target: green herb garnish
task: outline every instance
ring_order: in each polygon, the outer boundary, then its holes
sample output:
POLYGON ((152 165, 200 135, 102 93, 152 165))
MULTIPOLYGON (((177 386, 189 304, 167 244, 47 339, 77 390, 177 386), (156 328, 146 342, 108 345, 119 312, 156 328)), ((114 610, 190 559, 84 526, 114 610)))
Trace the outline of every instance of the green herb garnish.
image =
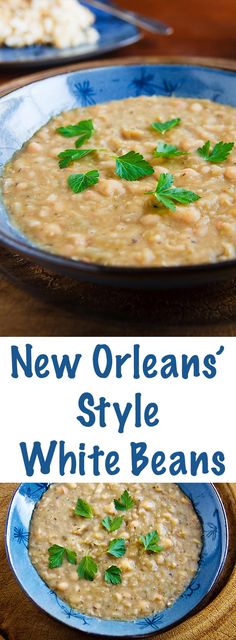
POLYGON ((113 556, 118 558, 124 555, 126 551, 125 540, 122 538, 116 538, 118 539, 113 539, 109 544, 107 551, 107 553, 108 553, 113 556))
POLYGON ((154 130, 162 134, 163 134, 167 131, 173 128, 181 123, 181 119, 180 118, 176 118, 168 121, 162 122, 155 122, 151 125, 154 130))
POLYGON ((144 545, 145 551, 156 552, 154 553, 159 552, 163 550, 163 549, 158 543, 160 539, 158 534, 156 530, 144 535, 143 535, 139 538, 140 542, 144 545))
POLYGON ((90 581, 93 581, 96 575, 98 570, 98 566, 91 556, 84 556, 80 562, 77 569, 77 574, 78 572, 79 577, 90 581))
POLYGON ((68 177, 67 181, 69 186, 74 193, 79 193, 91 187, 99 182, 99 173, 97 170, 93 170, 83 174, 72 174, 72 175, 68 177))
POLYGON ((181 204, 186 204, 194 202, 200 199, 200 196, 195 193, 191 191, 186 190, 182 188, 178 188, 172 187, 174 179, 173 175, 169 173, 162 173, 159 178, 155 191, 146 192, 146 194, 154 195, 157 200, 165 207, 171 209, 169 210, 175 211, 176 209, 174 202, 181 204))
POLYGON ((82 499, 78 499, 76 506, 74 511, 75 515, 80 516, 85 518, 89 518, 89 519, 93 517, 93 512, 92 508, 87 502, 82 499))
POLYGON ((104 575, 104 579, 107 583, 115 585, 120 584, 122 583, 122 579, 121 574, 122 573, 120 568, 114 565, 112 565, 105 571, 104 575))
POLYGON ((102 524, 105 529, 109 532, 112 532, 120 528, 123 522, 123 517, 121 516, 119 516, 112 518, 110 516, 106 516, 102 521, 102 524))
POLYGON ((155 157, 165 157, 167 158, 172 157, 176 157, 189 154, 188 153, 188 152, 183 151, 177 147, 173 145, 165 143, 161 141, 158 144, 154 154, 155 157))
POLYGON ((75 144, 77 148, 81 146, 91 137, 94 131, 93 121, 91 120, 83 120, 79 122, 75 125, 69 125, 65 127, 60 127, 56 129, 56 132, 63 136, 68 138, 72 137, 79 136, 75 144))
POLYGON ((129 509, 133 507, 135 503, 134 501, 127 490, 125 490, 122 495, 121 495, 119 500, 115 499, 114 498, 114 503, 116 510, 124 511, 129 509))
POLYGON ((225 161, 228 157, 234 146, 234 143, 232 142, 225 143, 221 141, 214 146, 212 150, 210 150, 211 143, 208 140, 203 146, 197 149, 198 154, 207 161, 214 163, 219 163, 225 161))
POLYGON ((77 560, 76 557, 76 553, 65 547, 55 544, 48 549, 49 557, 49 567, 50 569, 57 568, 61 566, 62 566, 64 558, 66 558, 69 563, 72 564, 76 564, 77 560))
POLYGON ((86 149, 82 150, 72 149, 68 149, 58 154, 59 162, 59 166, 61 169, 67 167, 72 163, 79 160, 89 154, 94 152, 96 150, 94 149, 86 149))
POLYGON ((146 161, 142 155, 134 151, 130 151, 124 155, 116 158, 116 174, 121 178, 130 181, 134 181, 154 173, 153 167, 146 161))

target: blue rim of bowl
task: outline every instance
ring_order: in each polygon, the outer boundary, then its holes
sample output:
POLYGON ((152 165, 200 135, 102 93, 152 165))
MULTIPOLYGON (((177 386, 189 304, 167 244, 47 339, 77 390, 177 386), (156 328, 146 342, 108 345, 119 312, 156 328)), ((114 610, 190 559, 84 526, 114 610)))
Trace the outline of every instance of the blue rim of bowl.
MULTIPOLYGON (((131 280, 135 277, 147 280, 149 276, 154 276, 168 278, 179 276, 180 280, 185 276, 200 276, 204 273, 208 273, 215 274, 236 269, 236 258, 212 263, 206 262, 198 264, 189 265, 144 267, 126 266, 114 266, 76 260, 48 252, 35 245, 31 244, 21 235, 16 238, 10 236, 0 228, 0 241, 5 247, 19 252, 34 263, 35 261, 43 266, 54 268, 58 272, 77 276, 79 272, 81 280, 91 280, 93 276, 96 281, 103 280, 104 276, 109 281, 115 282, 118 277, 124 280, 117 280, 124 283, 126 278, 131 280)), ((7 95, 11 95, 20 88, 43 81, 59 75, 69 75, 74 72, 83 71, 83 67, 76 70, 66 71, 62 67, 55 72, 55 68, 45 73, 44 77, 36 76, 25 78, 26 82, 15 89, 14 88, 9 91, 0 90, 0 99, 7 95)), ((177 69, 205 70, 209 73, 220 75, 224 74, 228 75, 236 80, 236 72, 210 67, 188 64, 178 64, 174 65, 157 63, 147 63, 147 66, 162 67, 177 69)), ((123 67, 121 60, 116 65, 112 64, 95 67, 96 71, 101 72, 105 69, 116 70, 123 67)), ((135 64, 131 62, 125 66, 133 68, 142 67, 146 64, 144 58, 144 63, 135 64)), ((85 70, 90 71, 89 67, 85 70)))
MULTIPOLYGON (((91 635, 97 635, 102 637, 131 638, 149 637, 155 634, 163 633, 177 626, 194 615, 209 603, 211 594, 223 570, 227 556, 229 543, 229 534, 227 517, 222 500, 213 483, 175 483, 190 500, 202 526, 202 548, 197 572, 193 579, 184 592, 171 607, 155 614, 150 618, 144 618, 126 622, 114 620, 106 620, 81 614, 69 606, 52 591, 40 577, 30 561, 28 553, 28 540, 30 524, 35 506, 52 483, 22 483, 14 492, 9 505, 5 528, 5 548, 8 561, 12 571, 19 585, 31 601, 38 606, 41 610, 52 618, 70 627, 91 635), (192 596, 200 586, 197 582, 198 576, 203 560, 206 538, 216 535, 217 527, 208 521, 209 532, 205 532, 202 517, 190 492, 186 492, 186 486, 191 487, 195 486, 199 487, 206 486, 211 493, 212 499, 216 506, 213 514, 217 519, 223 541, 221 545, 221 557, 217 569, 212 577, 207 589, 193 606, 187 609, 185 613, 176 617, 174 621, 161 627, 161 623, 165 612, 169 612, 183 599, 192 596), (44 607, 31 592, 29 588, 19 576, 12 561, 10 536, 11 532, 10 521, 15 501, 24 487, 28 488, 23 495, 32 505, 29 522, 24 536, 23 530, 19 533, 20 539, 16 542, 23 542, 27 555, 27 563, 34 578, 38 583, 37 595, 40 591, 40 587, 47 590, 47 595, 54 596, 56 604, 64 614, 65 620, 49 609, 44 607), (122 632, 122 626, 139 625, 139 631, 134 629, 130 631, 122 632), (99 623, 107 627, 115 625, 115 632, 99 630, 99 623), (32 486, 37 488, 36 493, 40 496, 36 499, 28 496, 32 486), (71 618, 80 620, 81 624, 76 626, 70 622, 71 618), (92 621, 97 627, 92 630, 88 627, 92 621), (218 513, 220 507, 221 519, 218 513), (118 634, 117 626, 119 626, 120 631, 118 634)), ((16 537, 14 527, 14 537, 16 537)))

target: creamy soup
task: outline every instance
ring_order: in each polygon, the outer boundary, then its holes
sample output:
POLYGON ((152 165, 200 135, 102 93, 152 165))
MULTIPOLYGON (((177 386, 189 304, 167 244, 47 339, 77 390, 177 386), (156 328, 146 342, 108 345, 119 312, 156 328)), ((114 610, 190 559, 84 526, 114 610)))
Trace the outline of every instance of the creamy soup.
POLYGON ((63 114, 47 123, 14 157, 5 170, 3 185, 4 199, 12 221, 32 242, 51 252, 74 259, 111 265, 150 266, 180 265, 220 261, 236 257, 236 147, 226 159, 215 162, 204 159, 197 151, 209 140, 212 148, 220 141, 234 142, 236 133, 236 109, 205 100, 158 97, 140 97, 74 110, 63 114), (93 120, 94 132, 80 148, 96 150, 61 170, 58 161, 58 154, 75 148, 76 137, 64 137, 55 130, 88 119, 93 120), (185 204, 174 202, 175 212, 146 192, 154 191, 162 173, 172 174, 174 187, 192 191, 200 199, 185 204), (155 172, 136 180, 121 179, 116 173, 116 158, 131 151, 141 154, 155 172), (74 193, 67 183, 70 174, 83 174, 91 171, 99 171, 99 181, 80 193, 74 193), (160 143, 175 146, 181 155, 166 157, 153 155, 160 143), (180 117, 179 124, 162 133, 152 127, 153 123, 165 122, 180 117))
POLYGON ((53 484, 45 493, 34 510, 30 529, 29 552, 32 563, 47 585, 72 607, 82 613, 107 619, 131 620, 151 614, 171 606, 186 588, 196 573, 201 549, 201 525, 190 501, 175 484, 101 484, 53 484), (88 557, 97 571, 89 576, 84 576, 82 569, 88 557), (53 563, 59 550, 62 555, 60 567, 50 568, 50 556, 53 563), (119 576, 118 584, 113 584, 114 567, 119 576))

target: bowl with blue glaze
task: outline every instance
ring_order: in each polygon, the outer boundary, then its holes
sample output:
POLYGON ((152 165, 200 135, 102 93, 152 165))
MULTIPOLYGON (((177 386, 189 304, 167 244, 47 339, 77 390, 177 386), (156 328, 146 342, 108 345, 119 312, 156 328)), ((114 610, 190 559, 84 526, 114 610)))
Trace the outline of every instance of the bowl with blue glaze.
POLYGON ((184 592, 175 602, 172 606, 147 617, 129 621, 107 620, 89 616, 73 609, 48 588, 31 563, 28 552, 28 544, 31 519, 35 506, 47 490, 49 485, 44 483, 26 483, 20 485, 13 497, 8 514, 6 526, 6 549, 9 562, 12 569, 23 590, 40 608, 57 620, 71 627, 91 634, 114 637, 141 637, 155 633, 162 632, 178 624, 204 606, 204 603, 209 596, 221 573, 227 556, 228 544, 228 530, 227 519, 223 504, 213 484, 204 483, 182 483, 178 485, 185 495, 190 499, 202 525, 202 549, 197 572, 195 576, 184 592))
MULTIPOLYGON (((32 79, 24 80, 24 84, 15 90, 3 90, 0 94, 0 181, 4 166, 31 136, 53 117, 64 111, 131 97, 158 95, 208 99, 236 107, 236 76, 234 72, 198 66, 183 65, 147 64, 118 64, 114 66, 108 65, 101 67, 78 69, 66 72, 62 69, 32 79)), ((33 244, 12 225, 2 198, 0 186, 0 242, 8 248, 50 271, 80 281, 132 289, 164 289, 181 288, 213 283, 229 279, 236 275, 236 260, 232 259, 206 264, 162 267, 134 267, 110 266, 66 258, 48 252, 33 244)))

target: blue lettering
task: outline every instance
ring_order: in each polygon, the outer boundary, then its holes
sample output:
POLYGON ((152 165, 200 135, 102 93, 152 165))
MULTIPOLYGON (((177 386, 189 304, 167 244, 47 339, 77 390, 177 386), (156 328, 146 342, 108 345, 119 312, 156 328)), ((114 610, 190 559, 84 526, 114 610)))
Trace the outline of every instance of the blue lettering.
POLYGON ((106 470, 109 475, 116 475, 120 472, 120 468, 116 465, 119 461, 119 456, 118 452, 114 451, 112 451, 108 453, 105 462, 105 466, 106 470))
POLYGON ((98 377, 103 378, 107 378, 109 375, 111 371, 112 365, 112 354, 111 350, 108 345, 104 344, 100 345, 97 345, 94 351, 93 356, 93 367, 95 372, 98 377), (100 363, 100 354, 105 355, 105 365, 102 371, 100 363))
POLYGON ((225 460, 225 457, 223 453, 224 452, 218 451, 213 454, 212 460, 215 465, 216 466, 211 468, 211 469, 214 474, 219 476, 223 474, 225 471, 225 465, 223 464, 225 460))
POLYGON ((83 416, 79 415, 77 416, 77 420, 83 425, 81 426, 89 427, 93 426, 95 422, 95 417, 94 412, 85 406, 86 402, 90 406, 94 406, 94 399, 92 394, 88 392, 88 393, 84 392, 80 397, 78 403, 79 409, 88 417, 87 421, 83 416))
POLYGON ((149 461, 148 457, 144 455, 147 449, 147 446, 145 442, 140 442, 138 443, 132 442, 130 443, 131 447, 131 452, 132 474, 135 476, 139 476, 140 474, 144 469, 147 465, 149 461))
POLYGON ((31 454, 28 453, 27 445, 26 442, 21 442, 20 447, 21 451, 27 476, 32 477, 34 474, 34 469, 36 461, 38 460, 40 466, 40 470, 42 474, 49 474, 52 460, 57 446, 57 441, 51 441, 46 457, 43 455, 41 443, 37 441, 33 443, 31 454))

